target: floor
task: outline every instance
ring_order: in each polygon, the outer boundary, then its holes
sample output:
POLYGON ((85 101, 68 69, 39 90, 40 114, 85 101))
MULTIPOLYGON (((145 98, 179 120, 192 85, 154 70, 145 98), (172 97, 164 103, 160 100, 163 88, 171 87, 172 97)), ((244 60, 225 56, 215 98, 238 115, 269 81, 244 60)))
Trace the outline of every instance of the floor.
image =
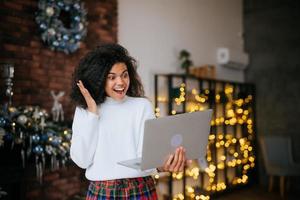
POLYGON ((273 192, 268 192, 266 188, 259 187, 255 186, 251 186, 253 187, 241 189, 233 191, 230 193, 224 194, 221 196, 213 198, 210 199, 215 200, 283 200, 281 199, 290 200, 296 200, 300 199, 300 192, 290 191, 287 192, 284 198, 281 198, 278 190, 275 189, 273 192))
MULTIPOLYGON (((219 196, 215 197, 211 197, 210 200, 299 200, 300 198, 300 191, 287 191, 285 197, 283 198, 280 197, 279 189, 274 188, 274 191, 270 192, 267 191, 267 188, 256 186, 251 186, 243 188, 234 190, 224 194, 220 194, 219 196)), ((73 200, 84 200, 85 198, 85 193, 81 195, 75 195, 77 196, 71 199, 73 200)))

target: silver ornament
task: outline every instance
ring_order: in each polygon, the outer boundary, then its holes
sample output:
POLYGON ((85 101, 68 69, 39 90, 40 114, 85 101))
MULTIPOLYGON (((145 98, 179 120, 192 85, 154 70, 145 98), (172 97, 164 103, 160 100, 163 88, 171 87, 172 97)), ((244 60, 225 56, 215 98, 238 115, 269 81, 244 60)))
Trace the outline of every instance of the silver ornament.
POLYGON ((51 17, 54 13, 54 11, 53 7, 48 7, 47 6, 46 11, 47 16, 51 17))
POLYGON ((22 114, 18 116, 17 121, 19 124, 25 125, 28 120, 27 116, 26 116, 22 114))

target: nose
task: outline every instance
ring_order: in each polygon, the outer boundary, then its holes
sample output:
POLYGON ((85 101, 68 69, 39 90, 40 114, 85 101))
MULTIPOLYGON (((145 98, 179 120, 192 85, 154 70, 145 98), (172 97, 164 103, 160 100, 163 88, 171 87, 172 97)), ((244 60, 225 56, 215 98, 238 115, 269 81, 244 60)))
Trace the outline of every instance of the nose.
POLYGON ((125 83, 124 79, 120 76, 118 76, 116 80, 117 85, 123 85, 125 83))

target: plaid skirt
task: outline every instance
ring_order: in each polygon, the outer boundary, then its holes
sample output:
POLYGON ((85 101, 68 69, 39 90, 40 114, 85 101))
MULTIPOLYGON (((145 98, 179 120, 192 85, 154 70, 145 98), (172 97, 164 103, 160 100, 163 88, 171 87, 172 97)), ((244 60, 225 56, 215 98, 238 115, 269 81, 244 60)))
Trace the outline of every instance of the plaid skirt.
POLYGON ((146 177, 130 178, 125 179, 121 179, 102 181, 91 181, 89 187, 86 198, 86 200, 105 200, 109 199, 110 200, 114 199, 123 200, 156 200, 158 199, 157 195, 154 180, 150 175, 146 177))

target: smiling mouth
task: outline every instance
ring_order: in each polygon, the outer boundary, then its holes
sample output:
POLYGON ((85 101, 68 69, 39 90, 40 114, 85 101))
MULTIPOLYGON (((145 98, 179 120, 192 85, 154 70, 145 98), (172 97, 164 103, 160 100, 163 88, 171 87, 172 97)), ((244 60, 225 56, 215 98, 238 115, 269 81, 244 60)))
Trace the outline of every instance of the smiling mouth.
POLYGON ((119 94, 123 94, 125 92, 125 88, 121 89, 113 89, 113 91, 119 94))

